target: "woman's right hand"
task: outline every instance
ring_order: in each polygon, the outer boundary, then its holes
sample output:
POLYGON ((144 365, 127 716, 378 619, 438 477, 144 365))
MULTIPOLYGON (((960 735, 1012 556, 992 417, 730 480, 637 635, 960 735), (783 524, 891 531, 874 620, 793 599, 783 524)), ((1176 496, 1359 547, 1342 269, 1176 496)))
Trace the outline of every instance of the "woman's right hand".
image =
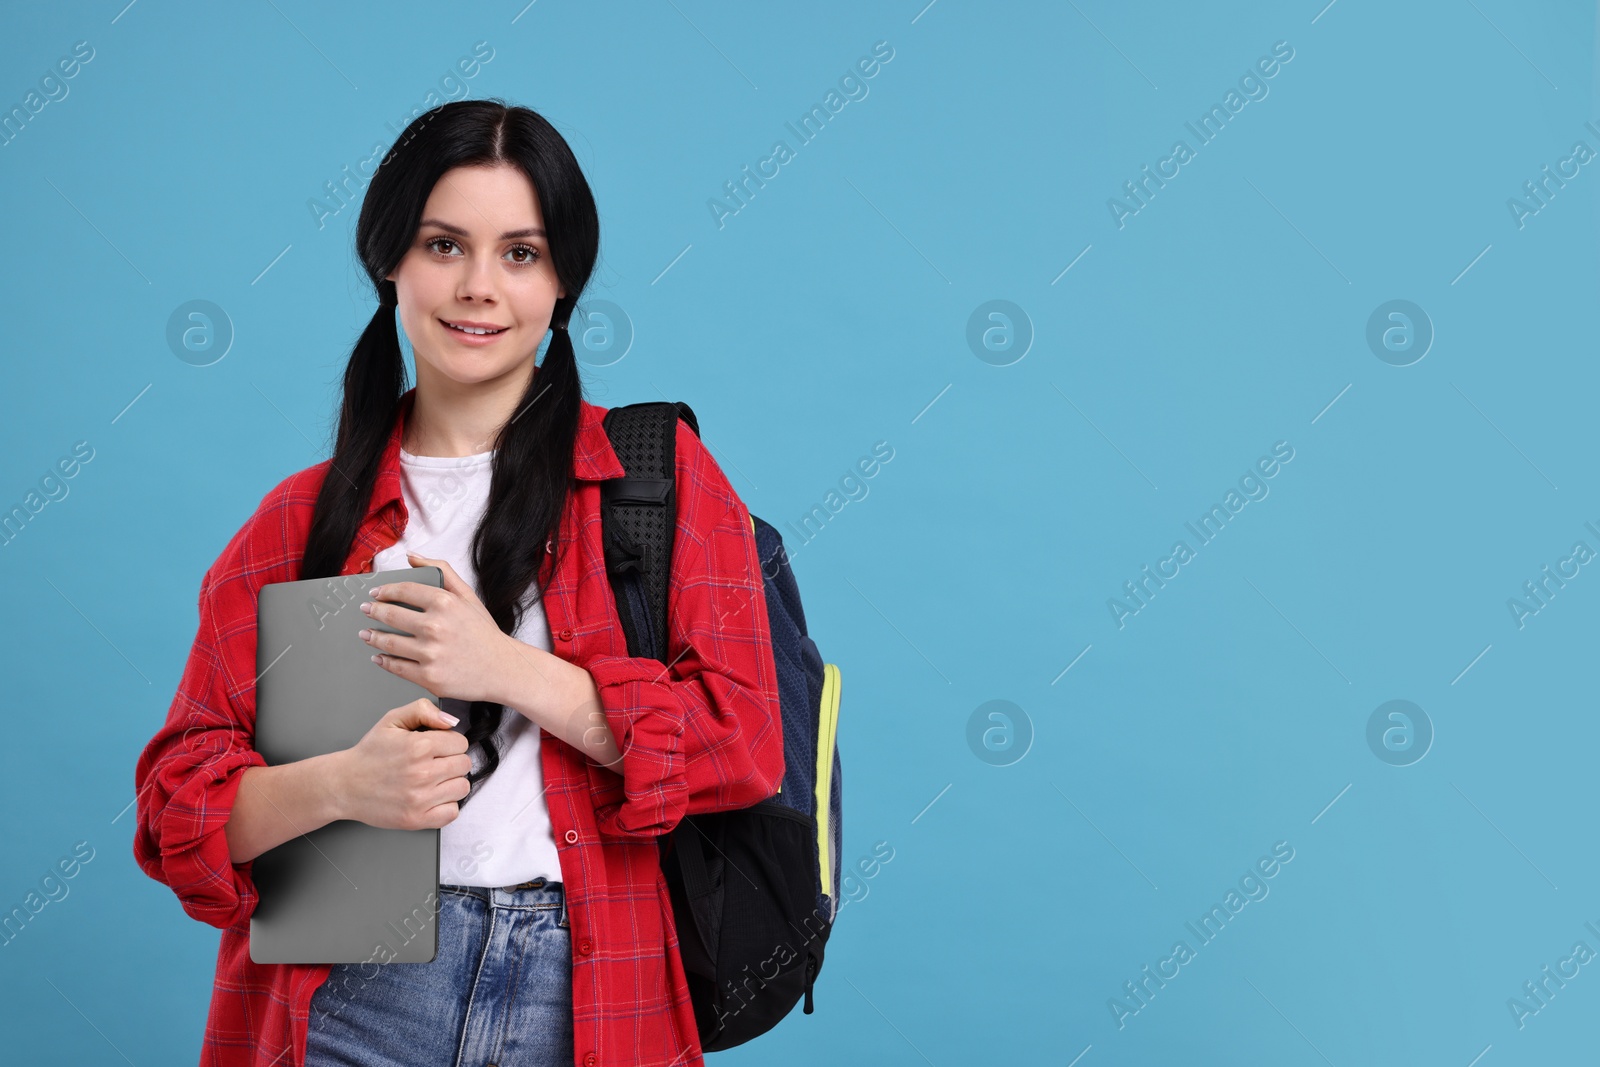
POLYGON ((422 698, 386 712, 357 744, 339 753, 338 780, 332 784, 338 800, 339 818, 352 819, 375 827, 411 830, 441 828, 459 815, 459 803, 471 790, 466 776, 472 769, 466 736, 449 728, 453 724, 431 699, 422 698))

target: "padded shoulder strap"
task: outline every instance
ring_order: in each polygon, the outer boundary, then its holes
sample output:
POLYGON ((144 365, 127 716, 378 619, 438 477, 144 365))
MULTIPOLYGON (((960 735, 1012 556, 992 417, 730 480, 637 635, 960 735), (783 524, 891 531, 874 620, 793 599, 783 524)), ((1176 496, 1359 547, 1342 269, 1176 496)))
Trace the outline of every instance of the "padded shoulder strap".
POLYGON ((667 602, 676 515, 675 456, 676 425, 681 417, 699 434, 693 411, 683 403, 645 402, 608 409, 602 425, 627 475, 601 482, 603 539, 607 567, 631 655, 665 660, 667 641, 667 602))

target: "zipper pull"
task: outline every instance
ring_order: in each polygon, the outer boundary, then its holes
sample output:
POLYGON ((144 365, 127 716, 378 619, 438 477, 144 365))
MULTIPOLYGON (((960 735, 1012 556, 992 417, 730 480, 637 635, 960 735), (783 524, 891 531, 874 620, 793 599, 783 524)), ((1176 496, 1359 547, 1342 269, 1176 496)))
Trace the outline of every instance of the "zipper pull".
POLYGON ((816 972, 815 957, 808 954, 806 969, 806 979, 803 1014, 813 1014, 813 996, 812 992, 813 978, 816 972))

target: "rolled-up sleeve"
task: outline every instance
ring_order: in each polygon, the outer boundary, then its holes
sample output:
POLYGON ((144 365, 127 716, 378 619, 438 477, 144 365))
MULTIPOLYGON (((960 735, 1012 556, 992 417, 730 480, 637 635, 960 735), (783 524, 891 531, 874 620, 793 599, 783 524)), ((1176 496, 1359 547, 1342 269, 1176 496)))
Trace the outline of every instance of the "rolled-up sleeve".
POLYGON ((225 929, 249 918, 257 899, 249 864, 233 865, 225 831, 245 768, 267 764, 253 746, 253 708, 247 708, 232 682, 219 632, 210 570, 201 584, 198 630, 165 723, 143 749, 135 768, 137 822, 133 844, 136 861, 147 875, 173 889, 187 915, 213 926, 225 929))
POLYGON ((784 768, 781 710, 758 552, 748 512, 696 435, 680 422, 677 442, 678 508, 668 600, 667 663, 648 658, 611 655, 595 657, 581 664, 592 676, 616 744, 621 752, 622 801, 596 805, 596 821, 602 833, 639 838, 669 833, 685 815, 747 807, 773 795, 781 784, 784 768))

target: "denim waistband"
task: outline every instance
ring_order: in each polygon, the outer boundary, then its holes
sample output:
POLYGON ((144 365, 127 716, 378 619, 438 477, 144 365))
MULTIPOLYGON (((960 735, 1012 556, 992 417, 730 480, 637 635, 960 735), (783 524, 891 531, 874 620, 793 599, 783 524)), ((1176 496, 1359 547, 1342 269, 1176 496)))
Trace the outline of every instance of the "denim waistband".
POLYGON ((538 910, 559 909, 559 926, 569 927, 564 886, 560 881, 553 881, 541 877, 512 886, 492 887, 460 885, 440 883, 440 892, 454 892, 477 896, 493 908, 521 910, 538 910))

